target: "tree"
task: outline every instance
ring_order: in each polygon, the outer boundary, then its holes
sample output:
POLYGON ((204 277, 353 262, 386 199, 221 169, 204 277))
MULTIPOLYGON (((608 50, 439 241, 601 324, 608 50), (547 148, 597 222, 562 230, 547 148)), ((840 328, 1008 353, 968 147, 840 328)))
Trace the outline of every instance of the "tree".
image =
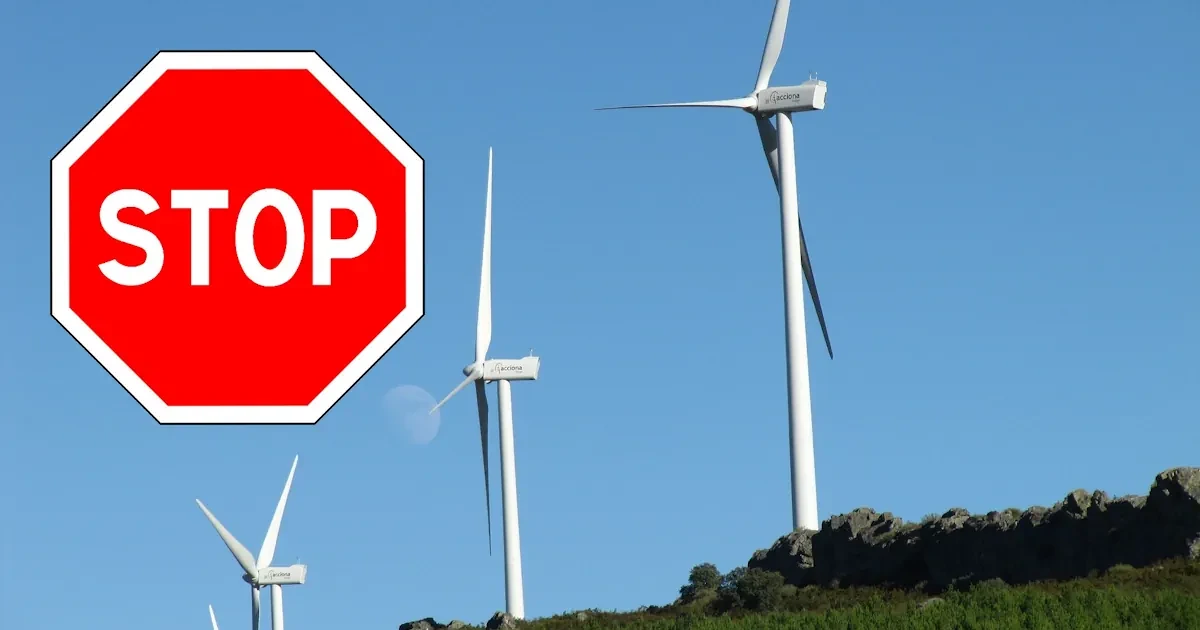
POLYGON ((717 600, 714 604, 715 609, 720 612, 726 612, 736 608, 741 608, 741 601, 737 592, 737 585, 746 571, 745 567, 736 567, 722 577, 718 590, 717 600))
POLYGON ((722 576, 716 566, 710 563, 702 563, 692 568, 689 574, 688 583, 680 588, 680 597, 683 602, 695 601, 701 593, 706 591, 715 593, 721 584, 722 576))
POLYGON ((732 594, 736 592, 737 585, 748 570, 744 567, 737 567, 723 576, 719 589, 725 593, 732 594))

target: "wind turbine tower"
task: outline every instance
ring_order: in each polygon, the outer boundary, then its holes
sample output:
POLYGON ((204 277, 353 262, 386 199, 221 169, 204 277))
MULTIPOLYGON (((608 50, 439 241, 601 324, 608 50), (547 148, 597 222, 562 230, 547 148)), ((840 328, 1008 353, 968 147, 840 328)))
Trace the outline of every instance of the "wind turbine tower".
POLYGON ((830 358, 833 353, 799 216, 792 114, 824 109, 827 89, 826 82, 812 78, 799 85, 784 87, 769 87, 769 81, 781 51, 791 0, 777 0, 753 91, 746 96, 732 99, 599 108, 604 110, 617 109, 695 107, 739 109, 754 116, 760 140, 780 198, 784 280, 784 292, 792 497, 793 528, 815 530, 819 527, 817 503, 811 405, 802 277, 807 284, 830 358), (777 121, 772 127, 771 117, 777 121))
POLYGON ((468 384, 474 382, 479 422, 488 524, 489 554, 492 546, 491 525, 488 432, 489 410, 485 387, 490 381, 497 384, 499 411, 499 425, 505 565, 506 611, 516 619, 524 619, 524 601, 520 544, 511 393, 511 381, 537 380, 541 359, 532 355, 519 359, 504 359, 486 358, 492 335, 491 279, 492 175, 492 152, 489 148, 488 177, 484 227, 483 251, 474 362, 463 369, 466 378, 431 410, 431 415, 468 384))

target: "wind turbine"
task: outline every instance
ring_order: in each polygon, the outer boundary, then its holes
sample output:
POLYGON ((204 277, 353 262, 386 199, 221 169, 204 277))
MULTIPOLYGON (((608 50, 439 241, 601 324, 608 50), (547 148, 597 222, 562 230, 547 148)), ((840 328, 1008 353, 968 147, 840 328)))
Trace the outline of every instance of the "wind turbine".
POLYGON ((483 251, 474 362, 462 370, 467 377, 430 411, 431 415, 468 384, 474 382, 477 402, 487 509, 489 553, 492 545, 491 526, 488 433, 488 405, 485 386, 488 382, 497 382, 499 408, 499 426, 504 538, 506 600, 506 611, 516 619, 524 619, 524 604, 519 532, 511 394, 511 381, 537 380, 541 359, 532 355, 516 360, 487 358, 492 332, 491 283, 492 169, 492 151, 489 147, 488 178, 484 228, 483 251))
POLYGON ((210 618, 213 630, 219 630, 219 629, 213 608, 211 604, 208 607, 210 615, 210 618))
MULTIPOLYGON (((260 619, 260 587, 271 586, 271 630, 284 630, 282 585, 299 585, 305 582, 307 565, 296 564, 286 567, 271 567, 284 511, 298 460, 296 455, 257 559, 229 532, 198 498, 196 502, 244 571, 243 580, 250 584, 252 604, 252 630, 258 630, 260 619)), ((216 622, 210 606, 210 612, 215 630, 216 622)))
POLYGON ((802 276, 807 284, 830 358, 833 353, 798 212, 797 189, 792 114, 824 109, 827 89, 826 82, 812 78, 797 86, 771 88, 768 84, 782 47, 790 4, 790 0, 777 0, 753 91, 746 96, 732 99, 599 108, 604 110, 647 108, 701 107, 740 109, 754 116, 762 146, 780 198, 784 281, 788 398, 793 520, 793 529, 818 530, 815 471, 802 276), (774 127, 769 120, 773 115, 777 119, 774 127))

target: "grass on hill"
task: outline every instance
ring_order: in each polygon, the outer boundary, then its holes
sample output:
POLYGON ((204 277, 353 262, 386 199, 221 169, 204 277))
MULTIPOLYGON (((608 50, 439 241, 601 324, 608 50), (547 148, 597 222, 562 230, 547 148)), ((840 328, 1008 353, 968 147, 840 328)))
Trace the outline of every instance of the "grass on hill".
POLYGON ((998 581, 979 584, 964 592, 951 591, 935 598, 919 592, 874 588, 830 588, 785 586, 778 574, 737 569, 722 577, 711 564, 695 567, 676 604, 628 613, 586 611, 527 621, 520 626, 528 630, 835 630, 881 629, 896 630, 1027 630, 1200 629, 1200 562, 1180 559, 1140 569, 1119 565, 1101 574, 1075 580, 1010 586, 998 581))

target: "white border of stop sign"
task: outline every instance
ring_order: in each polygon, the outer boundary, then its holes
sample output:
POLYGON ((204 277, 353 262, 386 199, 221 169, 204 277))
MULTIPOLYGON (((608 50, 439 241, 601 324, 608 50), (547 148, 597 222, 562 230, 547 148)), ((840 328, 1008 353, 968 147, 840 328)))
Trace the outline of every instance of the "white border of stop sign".
POLYGON ((337 403, 424 314, 424 160, 314 51, 166 51, 158 53, 51 161, 51 315, 161 424, 315 424, 337 403), (405 267, 406 307, 308 406, 168 406, 70 307, 69 168, 169 69, 299 69, 308 70, 405 168, 406 256, 405 267))

